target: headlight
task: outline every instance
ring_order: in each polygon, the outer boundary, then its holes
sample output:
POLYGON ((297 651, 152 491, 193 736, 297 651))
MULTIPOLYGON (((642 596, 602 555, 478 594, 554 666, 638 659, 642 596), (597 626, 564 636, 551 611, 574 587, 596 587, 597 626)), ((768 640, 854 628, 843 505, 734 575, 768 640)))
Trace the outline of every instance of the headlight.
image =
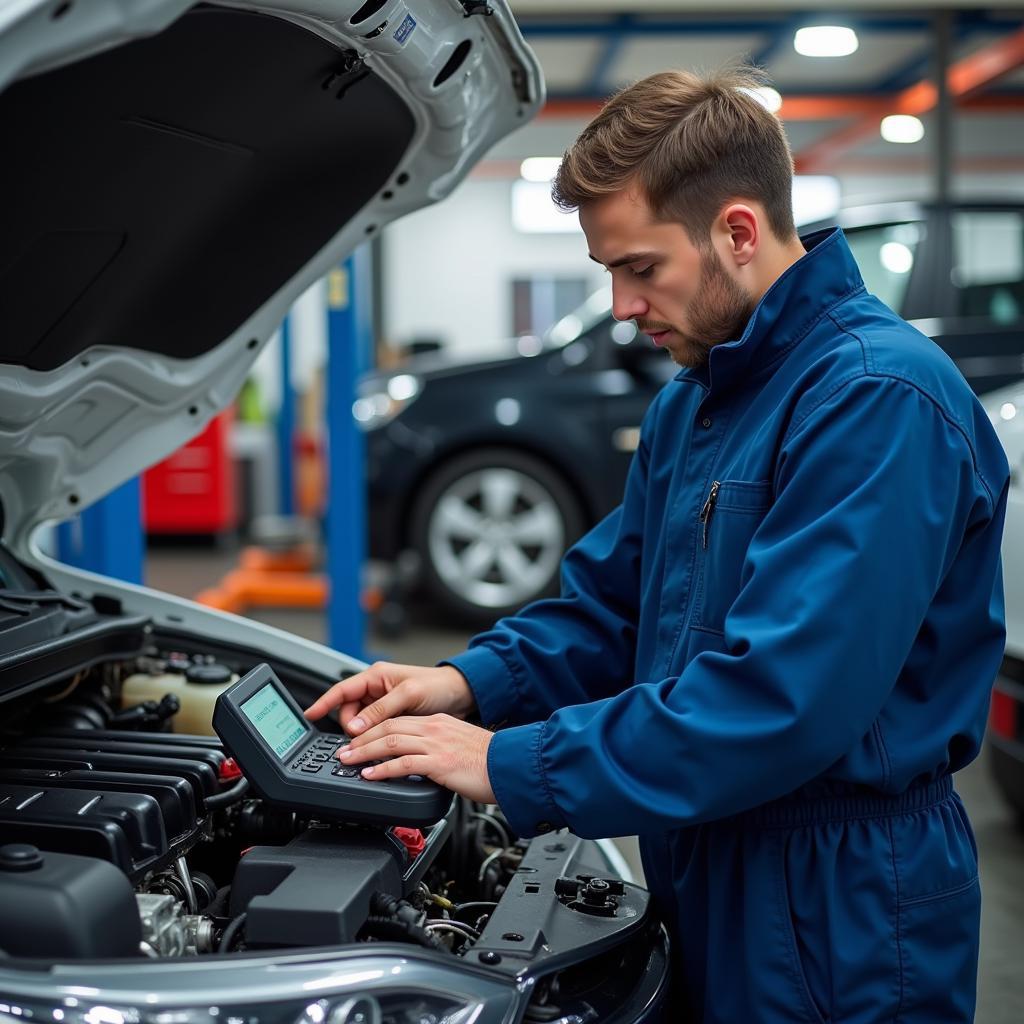
POLYGON ((207 959, 154 964, 90 964, 87 971, 72 964, 58 966, 45 975, 32 977, 33 972, 0 971, 0 1024, 222 1024, 497 1024, 511 1019, 510 1011, 521 1001, 513 983, 450 967, 434 960, 413 955, 392 954, 304 957, 212 963, 207 959))
POLYGON ((383 381, 376 380, 362 387, 360 396, 353 404, 353 415, 360 428, 365 431, 377 429, 389 422, 422 392, 422 381, 412 374, 400 374, 383 381))

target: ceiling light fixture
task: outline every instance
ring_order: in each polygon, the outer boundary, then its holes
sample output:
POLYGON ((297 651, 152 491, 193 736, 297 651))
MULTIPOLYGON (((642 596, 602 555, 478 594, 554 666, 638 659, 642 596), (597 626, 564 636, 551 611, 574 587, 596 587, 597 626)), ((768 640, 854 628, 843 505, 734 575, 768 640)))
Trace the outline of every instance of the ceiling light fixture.
POLYGON ((531 157, 523 160, 520 167, 520 175, 524 180, 534 182, 549 182, 553 180, 561 162, 562 157, 531 157))
POLYGON ((756 99, 771 112, 775 113, 779 111, 782 105, 782 96, 776 89, 766 86, 761 87, 745 88, 741 89, 756 99))
POLYGON ((843 26, 818 25, 798 29, 794 37, 794 49, 802 55, 812 57, 840 57, 850 55, 858 49, 858 37, 853 29, 843 26))
POLYGON ((880 134, 887 142, 907 144, 920 141, 924 135, 924 125, 919 118, 909 115, 890 115, 883 118, 880 125, 880 134))

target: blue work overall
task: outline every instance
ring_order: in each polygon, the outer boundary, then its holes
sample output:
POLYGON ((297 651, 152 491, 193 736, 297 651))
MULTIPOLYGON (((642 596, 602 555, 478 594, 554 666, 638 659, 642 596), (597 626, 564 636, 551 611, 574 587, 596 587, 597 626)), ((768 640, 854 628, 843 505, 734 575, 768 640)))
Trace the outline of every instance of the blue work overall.
POLYGON ((466 674, 485 724, 503 725, 491 742, 487 769, 501 808, 519 835, 566 827, 585 837, 640 834, 646 879, 673 937, 679 993, 673 1021, 943 1024, 973 1019, 980 904, 974 838, 950 776, 977 756, 1004 638, 1000 546, 1008 480, 1008 464, 986 414, 949 358, 868 292, 839 230, 804 239, 808 252, 765 293, 740 339, 714 347, 706 368, 681 371, 648 409, 621 506, 591 530, 565 557, 561 598, 538 602, 479 637, 451 662, 466 674))

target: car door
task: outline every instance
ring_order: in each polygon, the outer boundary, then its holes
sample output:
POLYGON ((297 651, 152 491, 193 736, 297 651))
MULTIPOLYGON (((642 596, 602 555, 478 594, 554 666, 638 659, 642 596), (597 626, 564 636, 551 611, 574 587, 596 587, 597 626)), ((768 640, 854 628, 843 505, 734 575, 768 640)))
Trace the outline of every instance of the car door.
POLYGON ((656 348, 647 336, 639 332, 632 321, 616 321, 610 314, 592 328, 590 333, 596 357, 595 368, 601 399, 601 414, 606 486, 607 508, 613 507, 620 500, 632 455, 638 446, 642 419, 649 405, 660 388, 678 372, 679 368, 663 349, 656 348))
POLYGON ((867 289, 902 317, 939 315, 929 304, 927 279, 933 272, 934 252, 924 244, 930 228, 920 215, 916 218, 844 228, 845 236, 863 277, 867 289))
POLYGON ((1012 383, 1024 376, 1024 209, 1008 206, 1003 208, 987 207, 961 207, 950 212, 951 265, 948 274, 938 280, 947 307, 929 332, 954 360, 976 392, 982 394, 1012 383))

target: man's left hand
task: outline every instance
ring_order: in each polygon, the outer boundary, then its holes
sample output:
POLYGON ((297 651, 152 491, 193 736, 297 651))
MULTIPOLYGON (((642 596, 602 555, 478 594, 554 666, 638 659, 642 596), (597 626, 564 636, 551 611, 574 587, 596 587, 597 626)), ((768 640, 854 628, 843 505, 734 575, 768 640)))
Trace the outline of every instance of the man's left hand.
POLYGON ((354 767, 367 761, 380 760, 380 764, 363 769, 362 776, 375 781, 414 775, 426 777, 471 800, 483 803, 495 803, 496 799, 488 778, 487 754, 492 735, 488 730, 472 725, 446 714, 406 716, 389 719, 356 737, 336 755, 342 763, 354 767))

